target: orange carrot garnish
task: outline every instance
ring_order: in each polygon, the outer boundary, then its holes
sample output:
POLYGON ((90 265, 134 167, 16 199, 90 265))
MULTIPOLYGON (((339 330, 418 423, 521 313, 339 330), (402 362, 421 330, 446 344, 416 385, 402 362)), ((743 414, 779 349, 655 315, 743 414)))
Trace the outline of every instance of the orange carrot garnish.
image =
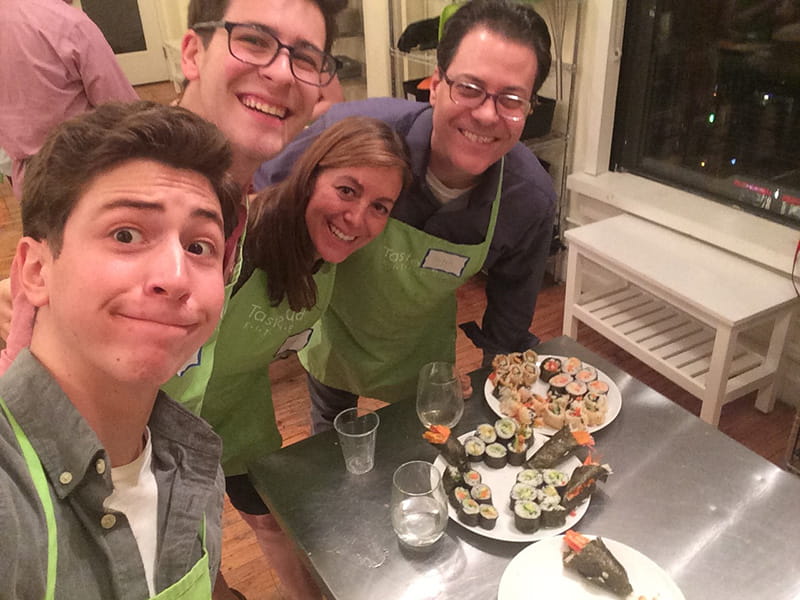
POLYGON ((589 542, 590 540, 576 531, 570 529, 565 533, 564 540, 571 550, 577 553, 581 551, 589 542))

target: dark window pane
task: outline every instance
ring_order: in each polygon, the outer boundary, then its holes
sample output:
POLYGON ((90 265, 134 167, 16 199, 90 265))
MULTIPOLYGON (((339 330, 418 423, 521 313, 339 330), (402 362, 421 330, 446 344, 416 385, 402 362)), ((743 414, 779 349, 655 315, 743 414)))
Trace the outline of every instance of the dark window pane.
POLYGON ((107 0, 82 0, 81 5, 84 11, 101 30, 112 48, 115 54, 121 54, 147 50, 137 0, 115 0, 111 3, 107 0))

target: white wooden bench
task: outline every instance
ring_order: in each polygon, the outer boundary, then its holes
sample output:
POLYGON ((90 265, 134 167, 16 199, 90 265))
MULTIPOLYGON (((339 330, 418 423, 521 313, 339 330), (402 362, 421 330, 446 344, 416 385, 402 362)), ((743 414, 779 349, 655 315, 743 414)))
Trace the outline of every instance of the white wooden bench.
POLYGON ((577 339, 578 321, 583 322, 702 400, 701 419, 717 426, 723 404, 757 389, 756 406, 765 413, 773 409, 775 398, 775 382, 793 310, 799 301, 790 279, 716 247, 630 215, 622 215, 566 231, 568 257, 563 332, 577 339), (740 334, 757 327, 772 327, 767 348, 759 348, 740 334))

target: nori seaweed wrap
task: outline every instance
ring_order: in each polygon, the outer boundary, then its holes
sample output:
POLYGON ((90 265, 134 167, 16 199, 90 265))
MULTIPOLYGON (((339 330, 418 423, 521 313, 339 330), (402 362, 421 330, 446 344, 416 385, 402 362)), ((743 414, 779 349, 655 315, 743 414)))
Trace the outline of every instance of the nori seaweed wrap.
POLYGON ((446 466, 445 471, 442 477, 443 486, 446 494, 450 495, 455 488, 455 487, 464 485, 462 472, 456 467, 452 466, 446 466))
POLYGON ((569 511, 578 505, 585 499, 595 492, 597 480, 605 482, 611 471, 610 466, 591 463, 579 466, 573 472, 567 485, 564 489, 562 496, 562 505, 569 511))
POLYGON ((518 530, 524 533, 534 533, 541 527, 541 509, 537 503, 530 501, 519 501, 515 503, 514 512, 515 525, 518 530))
POLYGON ((585 537, 570 530, 565 537, 568 546, 568 550, 564 552, 562 559, 565 567, 576 571, 587 580, 623 598, 631 594, 633 590, 624 567, 613 555, 608 549, 600 537, 587 542, 585 537))
POLYGON ((545 528, 552 528, 564 526, 568 512, 561 504, 540 504, 541 512, 541 526, 545 528))
POLYGON ((458 518, 466 525, 473 527, 479 526, 479 504, 471 498, 465 498, 462 502, 458 512, 458 518))
POLYGON ((457 468, 462 472, 469 469, 466 451, 463 445, 456 437, 450 435, 451 433, 450 428, 440 425, 431 425, 423 435, 426 440, 439 450, 445 460, 448 464, 457 468))
POLYGON ((491 530, 495 528, 498 517, 498 511, 492 504, 480 504, 479 509, 479 525, 486 530, 491 530))
POLYGON ((449 495, 450 500, 451 504, 456 510, 460 509, 462 501, 467 498, 470 498, 470 488, 463 486, 456 486, 453 490, 449 495))
POLYGON ((574 453, 579 448, 584 445, 593 445, 593 440, 589 434, 585 432, 572 432, 568 426, 564 426, 542 445, 524 465, 528 468, 536 468, 541 469, 552 468, 566 458, 574 453))

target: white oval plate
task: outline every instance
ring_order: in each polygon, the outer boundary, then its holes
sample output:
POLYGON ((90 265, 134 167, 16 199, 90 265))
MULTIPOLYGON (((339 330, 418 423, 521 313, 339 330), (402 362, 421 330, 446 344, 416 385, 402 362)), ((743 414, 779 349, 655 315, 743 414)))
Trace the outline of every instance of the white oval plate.
MULTIPOLYGON (((507 566, 501 578, 498 591, 498 600, 531 600, 534 589, 537 598, 584 599, 609 599, 620 600, 617 596, 583 579, 578 573, 564 568, 562 562, 563 536, 557 536, 528 546, 514 557, 507 566)), ((685 600, 684 596, 670 576, 653 561, 638 551, 622 543, 603 537, 604 543, 625 569, 634 591, 628 598, 644 597, 648 600, 685 600)), ((596 536, 586 535, 590 540, 596 536)))
MULTIPOLYGON (((522 533, 514 526, 514 515, 509 506, 509 495, 518 473, 523 467, 507 466, 501 469, 492 469, 481 463, 471 463, 472 468, 481 474, 483 483, 489 485, 492 491, 493 503, 499 512, 495 529, 488 530, 479 526, 473 527, 467 526, 458 519, 457 510, 448 502, 448 511, 449 517, 463 527, 479 535, 497 540, 528 543, 556 535, 574 526, 583 516, 588 508, 590 497, 579 505, 567 516, 565 525, 559 528, 542 528, 533 533, 522 533)), ((582 463, 574 456, 566 459, 554 467, 571 475, 572 471, 582 463)), ((529 458, 537 449, 543 445, 547 438, 534 431, 534 444, 527 452, 529 458)), ((433 464, 443 473, 447 465, 440 453, 433 464)), ((469 432, 458 437, 462 442, 475 433, 469 432)))
MULTIPOLYGON (((600 425, 588 427, 587 431, 591 433, 602 429, 614 420, 620 412, 622 403, 621 393, 613 380, 602 371, 597 368, 598 379, 605 382, 609 385, 609 391, 607 395, 608 403, 608 410, 605 421, 600 425)), ((494 413, 501 417, 506 417, 500 410, 500 403, 493 393, 495 386, 493 382, 487 377, 484 388, 484 393, 487 403, 494 413)), ((531 388, 534 394, 545 396, 549 388, 549 384, 538 379, 531 388)), ((551 427, 544 425, 536 428, 536 432, 548 436, 552 435, 558 431, 551 427)), ((567 357, 547 354, 541 355, 542 359, 552 357, 566 360, 567 357)), ((540 359, 538 366, 542 365, 540 359)), ((590 364, 584 362, 585 366, 590 364)))

